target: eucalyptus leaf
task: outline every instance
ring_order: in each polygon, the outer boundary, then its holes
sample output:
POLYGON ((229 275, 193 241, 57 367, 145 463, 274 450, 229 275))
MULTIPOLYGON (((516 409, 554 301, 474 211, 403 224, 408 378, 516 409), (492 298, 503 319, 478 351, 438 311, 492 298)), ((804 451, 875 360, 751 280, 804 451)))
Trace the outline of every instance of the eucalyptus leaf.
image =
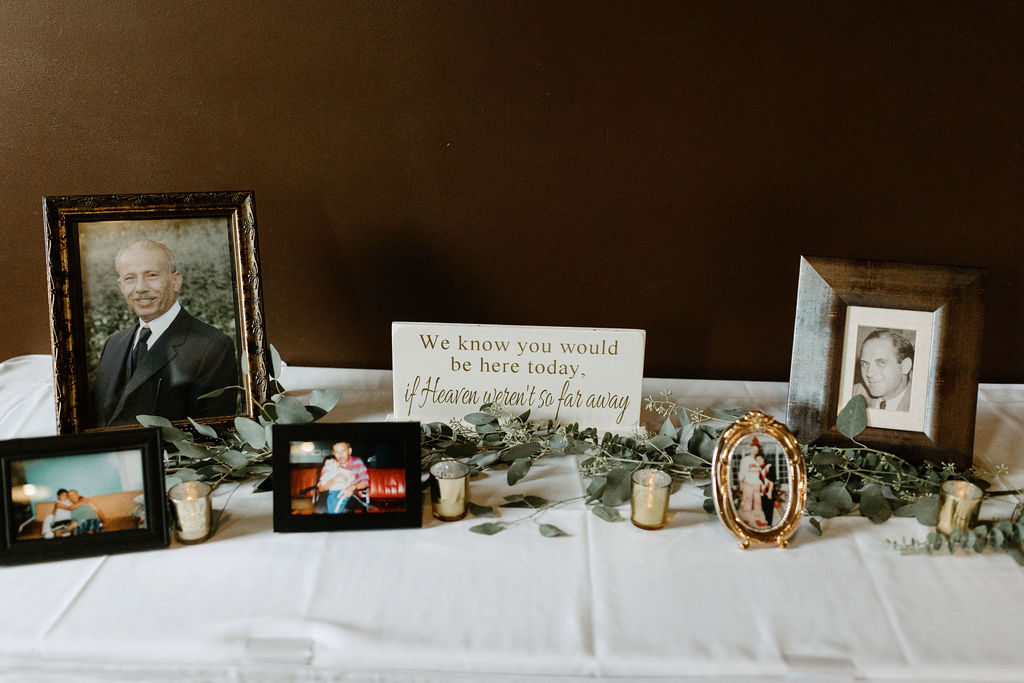
POLYGON ((492 451, 484 451, 473 456, 466 462, 477 466, 482 469, 488 467, 496 462, 499 458, 499 453, 492 451))
POLYGON ((477 452, 477 445, 467 442, 457 442, 444 449, 445 456, 454 459, 459 459, 475 455, 477 452))
POLYGON ((504 526, 500 523, 494 522, 489 522, 476 525, 470 528, 469 530, 475 533, 486 535, 493 535, 503 530, 504 526))
POLYGON ((503 462, 513 462, 526 457, 531 457, 540 452, 542 447, 540 443, 536 441, 518 444, 511 447, 502 452, 500 457, 503 462))
POLYGON ((822 451, 813 454, 810 459, 812 466, 819 467, 830 465, 839 466, 844 465, 846 461, 841 452, 833 451, 822 451))
POLYGON ((549 439, 548 444, 549 448, 556 451, 563 451, 568 444, 568 441, 564 434, 556 433, 549 439))
POLYGON ((895 515, 899 517, 915 517, 922 524, 926 526, 935 526, 938 518, 938 495, 926 495, 913 502, 902 506, 896 509, 895 515))
POLYGON ((586 495, 592 498, 596 499, 600 498, 606 484, 603 478, 594 478, 589 484, 586 491, 586 495))
POLYGON ((495 416, 488 413, 476 412, 465 416, 464 420, 468 423, 475 426, 483 425, 491 423, 497 423, 497 419, 495 416))
POLYGON ((476 517, 496 517, 497 515, 492 506, 480 505, 469 501, 468 507, 471 514, 476 517))
POLYGON ((182 455, 193 460, 207 458, 210 454, 207 448, 188 441, 182 441, 175 444, 182 455))
POLYGON ((172 426, 166 426, 161 428, 161 435, 164 441, 176 444, 183 442, 192 442, 192 436, 182 430, 172 426))
POLYGON ((662 451, 676 443, 672 437, 662 434, 660 434, 647 441, 647 445, 654 448, 662 451))
POLYGON ((670 418, 667 418, 663 423, 659 432, 659 436, 666 436, 674 443, 678 435, 678 431, 670 418))
POLYGON ((688 449, 692 453, 696 454, 711 463, 715 447, 718 437, 713 435, 707 425, 703 425, 695 430, 693 438, 691 438, 688 449))
POLYGON ((137 415, 136 418, 140 425, 147 427, 166 427, 168 428, 173 427, 171 421, 161 416, 151 415, 137 415))
POLYGON ((247 457, 241 453, 235 450, 228 450, 217 456, 232 468, 235 469, 248 465, 249 461, 247 457))
POLYGON ((167 475, 164 480, 165 486, 165 491, 167 491, 183 481, 181 478, 175 475, 167 475))
POLYGON ((539 509, 544 507, 548 503, 547 499, 540 496, 532 495, 514 495, 505 497, 506 502, 501 505, 501 507, 512 508, 528 508, 539 509))
POLYGON ((610 507, 615 507, 629 501, 631 493, 631 477, 632 471, 622 467, 614 467, 608 473, 606 477, 606 485, 601 497, 602 503, 610 507))
POLYGON ((672 456, 673 462, 680 465, 688 467, 706 467, 712 464, 701 457, 689 452, 677 450, 672 456))
POLYGON ((196 470, 197 476, 202 479, 208 479, 216 477, 229 471, 228 468, 223 465, 208 465, 210 466, 203 467, 196 470))
POLYGON ((203 400, 208 399, 215 398, 229 391, 241 390, 243 387, 235 386, 231 386, 227 387, 223 387, 206 393, 198 397, 198 400, 203 400))
POLYGON ((689 450, 692 438, 697 428, 697 425, 688 422, 685 426, 681 428, 678 438, 678 442, 683 449, 689 450))
POLYGON ((173 476, 177 478, 181 482, 193 481, 198 479, 197 473, 194 469, 188 468, 183 468, 176 470, 173 476))
POLYGON ((806 507, 809 514, 816 515, 825 518, 830 518, 838 516, 845 513, 841 512, 838 506, 829 502, 821 500, 809 500, 806 507))
POLYGON ((867 428, 866 401, 864 397, 858 394, 853 396, 847 403, 839 413, 836 420, 836 427, 843 435, 852 440, 867 428))
POLYGON ((881 487, 877 485, 870 485, 863 490, 860 498, 859 507, 861 515, 869 519, 873 522, 877 524, 885 522, 892 516, 893 512, 889 503, 884 496, 881 487))
POLYGON ((513 486, 523 478, 530 470, 533 461, 531 457, 520 457, 512 463, 507 474, 507 482, 509 486, 513 486))
POLYGON ((591 508, 594 514, 605 521, 610 522, 614 522, 623 518, 617 509, 604 505, 598 505, 591 508))
POLYGON ((243 440, 254 448, 260 449, 266 446, 266 433, 264 427, 250 418, 243 416, 237 416, 234 421, 235 428, 239 435, 243 440))
POLYGON ((276 403, 277 407, 277 422, 283 424, 302 424, 312 422, 314 418, 306 409, 298 399, 292 396, 281 396, 276 403))
POLYGON ((549 537, 567 536, 567 534, 556 526, 544 523, 539 525, 539 531, 542 536, 549 537))
POLYGON ((187 418, 197 433, 210 438, 217 438, 217 433, 212 427, 197 422, 191 418, 187 418))
POLYGON ((311 392, 308 399, 309 405, 319 408, 324 411, 325 414, 330 412, 337 404, 341 397, 342 392, 335 388, 328 388, 326 389, 318 389, 311 392))
POLYGON ((829 484, 818 492, 818 496, 822 503, 833 506, 838 510, 840 514, 846 514, 853 509, 853 502, 852 497, 843 482, 837 481, 829 484))

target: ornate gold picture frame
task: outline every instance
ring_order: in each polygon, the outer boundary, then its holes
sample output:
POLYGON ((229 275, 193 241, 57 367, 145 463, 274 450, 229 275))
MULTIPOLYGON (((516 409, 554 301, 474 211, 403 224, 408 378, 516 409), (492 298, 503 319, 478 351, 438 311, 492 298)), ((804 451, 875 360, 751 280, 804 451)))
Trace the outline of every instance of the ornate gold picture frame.
POLYGON ((712 463, 714 504, 719 517, 732 534, 739 540, 741 549, 748 549, 752 543, 775 544, 784 549, 798 525, 806 499, 806 474, 803 454, 795 438, 784 425, 764 413, 752 411, 725 430, 721 435, 715 449, 712 463))
POLYGON ((262 307, 253 192, 227 192, 64 196, 43 197, 57 426, 59 434, 137 426, 136 415, 159 415, 187 427, 190 419, 215 426, 227 425, 238 415, 255 416, 257 402, 264 402, 268 389, 268 352, 262 307), (228 386, 242 387, 213 397, 207 395, 228 386))

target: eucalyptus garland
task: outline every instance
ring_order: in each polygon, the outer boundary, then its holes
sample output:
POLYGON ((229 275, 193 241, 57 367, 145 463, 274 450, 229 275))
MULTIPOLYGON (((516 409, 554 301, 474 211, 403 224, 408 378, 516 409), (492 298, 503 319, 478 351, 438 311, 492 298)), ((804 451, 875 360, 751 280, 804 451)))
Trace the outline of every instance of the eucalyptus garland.
MULTIPOLYGON (((630 500, 631 473, 642 466, 662 469, 678 481, 693 481, 704 491, 704 510, 714 513, 711 496, 711 464, 716 441, 723 430, 750 411, 739 406, 715 406, 708 409, 691 409, 675 401, 670 391, 645 399, 645 407, 663 420, 659 433, 651 436, 642 428, 632 435, 601 434, 593 427, 530 420, 530 411, 509 417, 499 404, 489 403, 458 421, 422 423, 421 466, 424 473, 440 459, 456 459, 468 464, 472 477, 487 469, 507 467, 506 482, 511 488, 525 478, 538 460, 551 457, 578 456, 580 474, 591 481, 582 497, 556 501, 528 494, 508 494, 498 508, 530 508, 531 514, 511 522, 499 519, 494 507, 470 502, 470 513, 476 517, 494 519, 471 527, 472 532, 488 535, 531 521, 546 538, 567 535, 560 528, 537 520, 544 511, 580 500, 604 521, 614 522, 622 518, 617 508, 630 500)), ((858 514, 880 524, 893 516, 913 517, 926 526, 936 525, 939 488, 947 479, 966 479, 987 490, 991 485, 974 470, 958 471, 953 465, 928 463, 913 465, 895 455, 857 442, 856 438, 866 427, 866 402, 856 395, 837 416, 837 429, 851 441, 848 447, 801 446, 807 467, 807 499, 805 511, 816 534, 822 534, 821 518, 858 514)), ((168 488, 181 481, 202 480, 216 485, 225 480, 239 481, 270 475, 273 424, 302 424, 320 419, 335 406, 342 392, 334 389, 312 391, 306 404, 286 394, 278 379, 282 361, 272 346, 271 399, 259 404, 258 418, 236 417, 232 429, 218 431, 189 419, 194 432, 178 429, 163 417, 139 415, 141 425, 161 427, 164 440, 170 444, 165 455, 166 483, 168 488)), ((903 553, 1002 550, 1024 565, 1024 505, 1020 503, 1011 518, 947 536, 933 530, 925 540, 889 541, 890 546, 903 553)), ((207 397, 245 389, 237 385, 209 393, 207 397)))
MULTIPOLYGON (((474 475, 485 469, 507 467, 506 480, 510 487, 527 477, 533 464, 542 458, 572 455, 580 457, 579 472, 591 481, 582 499, 594 514, 607 521, 621 520, 617 507, 629 501, 631 472, 641 467, 659 467, 680 481, 693 481, 704 491, 704 510, 714 513, 710 484, 713 449, 722 430, 750 411, 739 406, 715 406, 708 409, 691 409, 673 400, 671 391, 645 400, 645 407, 664 420, 656 436, 643 433, 622 436, 569 424, 530 421, 530 412, 507 417, 499 404, 486 404, 460 421, 424 423, 422 436, 423 470, 444 457, 466 461, 474 475)), ((891 453, 866 446, 855 439, 866 427, 866 402, 857 395, 837 417, 837 427, 850 441, 849 447, 801 446, 807 465, 808 496, 805 510, 814 533, 822 534, 821 519, 856 514, 881 524, 893 516, 916 518, 922 525, 935 526, 938 513, 938 491, 947 479, 967 479, 987 490, 989 483, 972 470, 958 471, 952 464, 912 464, 891 453)), ((538 496, 511 495, 501 507, 531 507, 534 511, 528 519, 567 501, 550 502, 538 496)), ((517 523, 496 522, 481 523, 470 530, 491 535, 517 523)), ((992 548, 1012 545, 1014 537, 999 525, 1001 537, 990 532, 992 548)), ((935 546, 935 537, 930 535, 927 541, 893 546, 911 550, 935 546)), ((494 507, 471 505, 470 512, 476 516, 495 517, 494 507)), ((977 532, 969 544, 977 546, 977 532)), ((967 543, 957 536, 954 543, 967 543)))

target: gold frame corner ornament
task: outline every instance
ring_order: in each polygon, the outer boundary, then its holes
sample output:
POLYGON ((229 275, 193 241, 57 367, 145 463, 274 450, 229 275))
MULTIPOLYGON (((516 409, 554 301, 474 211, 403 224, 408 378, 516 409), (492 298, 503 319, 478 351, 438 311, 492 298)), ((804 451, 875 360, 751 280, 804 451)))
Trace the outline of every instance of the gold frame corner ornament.
POLYGON ((790 539, 797 529, 806 501, 806 468, 802 450, 793 435, 785 425, 759 411, 752 411, 723 431, 714 450, 712 465, 713 481, 713 499, 716 511, 722 522, 739 541, 740 549, 748 549, 753 544, 777 545, 781 548, 787 547, 790 539), (752 529, 738 517, 738 509, 731 485, 733 456, 745 437, 759 434, 767 435, 778 443, 786 456, 790 485, 790 490, 782 520, 763 531, 752 529))

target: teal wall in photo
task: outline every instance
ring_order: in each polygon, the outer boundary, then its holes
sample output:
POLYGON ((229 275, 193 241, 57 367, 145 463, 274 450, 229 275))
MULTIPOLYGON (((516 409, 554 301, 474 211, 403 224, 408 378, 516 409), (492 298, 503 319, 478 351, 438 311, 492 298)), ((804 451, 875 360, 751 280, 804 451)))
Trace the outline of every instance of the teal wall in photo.
POLYGON ((647 329, 647 376, 768 380, 788 379, 800 255, 988 267, 981 381, 1024 383, 1024 252, 1019 245, 1024 213, 1024 2, 922 3, 863 1, 638 2, 285 0, 37 2, 0 0, 0 309, 0 359, 50 350, 41 202, 43 195, 255 190, 267 338, 292 365, 388 368, 392 320, 636 328, 647 329))
POLYGON ((143 488, 140 456, 138 452, 119 452, 115 453, 96 453, 23 460, 26 483, 46 489, 33 499, 33 513, 34 503, 55 500, 58 489, 75 489, 84 497, 101 495, 143 488))

